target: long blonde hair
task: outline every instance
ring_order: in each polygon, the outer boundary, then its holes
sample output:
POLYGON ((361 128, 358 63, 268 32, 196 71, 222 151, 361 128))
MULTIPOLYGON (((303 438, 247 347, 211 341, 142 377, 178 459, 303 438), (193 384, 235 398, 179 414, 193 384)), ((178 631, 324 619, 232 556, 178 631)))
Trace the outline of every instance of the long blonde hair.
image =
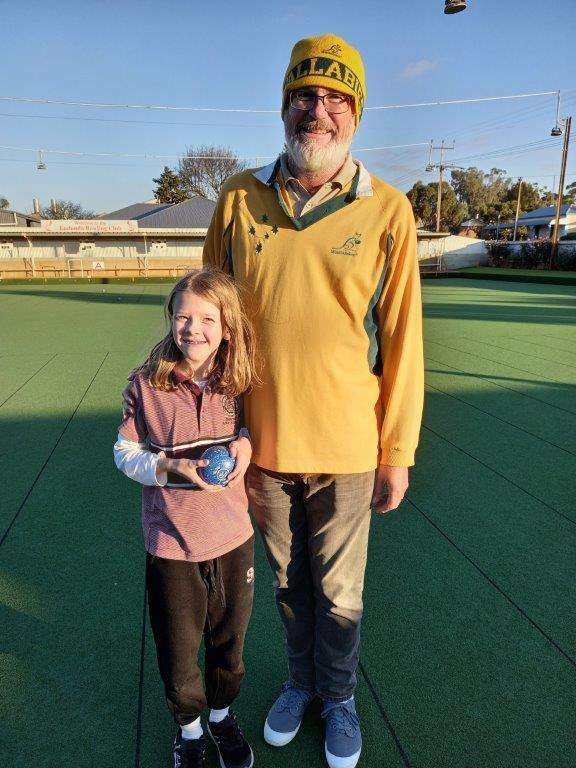
POLYGON ((238 288, 229 276, 217 270, 205 268, 189 272, 175 284, 165 302, 164 313, 170 328, 168 333, 151 351, 146 360, 138 369, 146 375, 154 389, 171 390, 176 387, 173 376, 174 369, 184 358, 174 339, 172 328, 174 299, 179 292, 190 292, 212 303, 220 310, 223 328, 229 332, 230 340, 222 339, 207 381, 213 389, 233 397, 243 393, 259 380, 256 370, 256 350, 254 330, 245 312, 238 288))

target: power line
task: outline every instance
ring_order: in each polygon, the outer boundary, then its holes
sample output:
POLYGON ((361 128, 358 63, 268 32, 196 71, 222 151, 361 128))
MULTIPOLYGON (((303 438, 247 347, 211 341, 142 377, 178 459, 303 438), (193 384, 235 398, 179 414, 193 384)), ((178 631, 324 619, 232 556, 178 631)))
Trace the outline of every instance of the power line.
MULTIPOLYGON (((179 159, 195 159, 218 160, 234 158, 240 160, 261 160, 274 159, 278 155, 254 155, 241 157, 237 157, 232 155, 218 156, 206 155, 161 155, 145 153, 125 153, 103 152, 69 151, 53 149, 37 148, 29 148, 0 145, 0 150, 4 150, 37 153, 41 151, 44 154, 54 154, 66 156, 82 157, 86 156, 91 157, 113 157, 134 159, 135 158, 150 160, 179 159)), ((355 148, 353 152, 363 152, 382 151, 410 147, 420 147, 429 146, 429 142, 419 142, 419 143, 392 145, 376 147, 355 148)))
MULTIPOLYGON (((465 162, 477 160, 496 159, 506 157, 512 157, 524 154, 547 149, 555 149, 560 145, 561 141, 550 141, 550 139, 543 139, 532 142, 501 148, 488 152, 464 156, 455 159, 450 165, 459 165, 465 162)), ((394 183, 400 184, 422 174, 426 168, 413 169, 392 179, 394 183)))
MULTIPOLYGON (((226 107, 199 107, 145 104, 124 104, 101 102, 79 101, 11 96, 0 96, 0 101, 34 104, 68 106, 87 108, 112 109, 154 110, 165 111, 237 113, 262 114, 279 114, 279 109, 265 109, 226 107)), ((549 91, 533 92, 500 96, 467 98, 443 100, 439 99, 414 103, 390 104, 371 107, 366 107, 364 111, 380 111, 385 110, 475 103, 522 99, 553 95, 558 95, 558 89, 549 91)))
POLYGON ((257 129, 272 128, 278 127, 278 123, 272 124, 263 123, 259 124, 219 122, 192 122, 156 120, 134 120, 112 119, 81 116, 53 115, 6 113, 0 113, 0 117, 23 119, 59 120, 66 121, 96 122, 100 123, 124 125, 155 125, 159 126, 208 127, 245 128, 257 129))
MULTIPOLYGON (((143 125, 209 127, 254 128, 276 128, 278 123, 270 124, 263 123, 259 124, 218 122, 196 122, 153 120, 136 120, 103 118, 80 116, 4 113, 0 113, 0 117, 20 119, 31 119, 94 122, 123 125, 143 125)), ((476 129, 487 127, 498 127, 505 124, 514 125, 524 121, 525 119, 538 113, 544 114, 548 107, 541 105, 537 105, 513 111, 498 118, 494 118, 474 124, 458 132, 458 136, 476 132, 476 129), (508 118, 514 118, 522 115, 521 120, 510 123, 508 118)), ((574 101, 574 97, 565 97, 563 101, 564 105, 569 101, 574 101)))
POLYGON ((556 148, 561 143, 558 141, 550 141, 550 139, 545 139, 524 144, 506 147, 483 153, 473 154, 459 157, 454 160, 455 165, 473 160, 491 158, 507 157, 530 152, 556 148))
POLYGON ((449 105, 468 103, 475 103, 497 101, 509 100, 536 97, 548 95, 557 95, 559 91, 549 91, 528 93, 502 96, 461 99, 445 100, 437 100, 425 102, 411 103, 392 105, 386 105, 374 107, 366 107, 364 111, 375 110, 402 109, 402 108, 421 107, 449 105))

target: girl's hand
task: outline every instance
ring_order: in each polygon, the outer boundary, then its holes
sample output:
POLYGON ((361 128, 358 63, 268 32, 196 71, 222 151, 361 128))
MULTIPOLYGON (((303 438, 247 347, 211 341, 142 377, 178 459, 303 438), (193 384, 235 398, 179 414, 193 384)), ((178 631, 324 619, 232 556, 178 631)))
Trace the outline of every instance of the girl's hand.
POLYGON ((158 466, 162 465, 166 470, 180 475, 204 490, 212 492, 221 492, 224 486, 215 485, 205 482, 198 473, 197 468, 201 467, 208 466, 209 461, 205 460, 177 459, 171 459, 164 457, 159 459, 158 466))
POLYGON ((231 455, 235 460, 235 466, 228 478, 228 486, 234 487, 240 484, 243 480, 250 463, 252 452, 252 448, 250 440, 245 437, 241 437, 230 443, 228 447, 231 455))

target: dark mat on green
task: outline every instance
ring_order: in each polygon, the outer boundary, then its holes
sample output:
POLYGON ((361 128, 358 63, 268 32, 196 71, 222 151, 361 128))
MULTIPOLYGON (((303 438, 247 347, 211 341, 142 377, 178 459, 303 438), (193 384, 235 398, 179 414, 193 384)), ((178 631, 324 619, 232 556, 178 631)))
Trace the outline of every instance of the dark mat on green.
MULTIPOLYGON (((119 417, 110 410, 110 391, 115 389, 125 361, 104 365, 53 455, 1 549, 2 620, 2 704, 5 733, 2 746, 2 764, 15 768, 66 766, 129 765, 133 763, 139 656, 138 626, 141 610, 140 543, 133 517, 138 495, 113 470, 111 447, 119 417)), ((34 421, 51 432, 48 415, 34 421)), ((25 432, 30 422, 27 417, 17 425, 25 432)))
POLYGON ((576 527, 576 510, 574 504, 576 496, 576 475, 574 471, 576 455, 535 437, 502 421, 495 422, 487 415, 454 398, 427 387, 424 423, 432 433, 441 437, 476 459, 479 464, 488 466, 528 492, 548 506, 571 518, 576 527))
MULTIPOLYGON (((297 736, 292 743, 280 749, 269 746, 263 741, 262 730, 267 711, 280 691, 281 685, 287 678, 287 669, 280 623, 275 607, 271 575, 257 535, 255 604, 245 650, 246 677, 239 697, 234 706, 243 729, 253 748, 256 766, 281 767, 325 768, 323 722, 320 716, 321 707, 318 702, 312 706, 297 736)), ((153 639, 148 631, 145 675, 141 756, 143 768, 153 768, 167 763, 175 728, 165 706, 162 687, 157 668, 153 639)), ((369 690, 363 677, 359 675, 357 703, 362 719, 364 746, 359 768, 384 765, 390 768, 402 768, 403 764, 397 745, 391 737, 382 714, 369 690)), ((208 763, 209 768, 215 768, 219 764, 215 750, 211 748, 208 763)))
POLYGON ((572 715, 575 671, 477 571, 406 501, 401 510, 386 520, 374 521, 366 589, 363 658, 410 757, 412 768, 495 768, 539 768, 543 765, 568 768, 573 764, 572 715))
MULTIPOLYGON (((569 768, 575 669, 561 653, 573 654, 575 530, 570 500, 571 456, 575 446, 574 364, 574 288, 465 280, 437 280, 424 285, 428 388, 424 430, 407 502, 389 518, 374 521, 366 588, 366 613, 362 653, 364 675, 359 677, 358 698, 365 740, 362 766, 505 768, 569 768)), ((1 710, 6 727, 0 746, 1 764, 51 766, 134 765, 138 749, 144 767, 168 764, 173 727, 164 705, 151 636, 147 633, 140 722, 138 716, 144 561, 139 522, 139 489, 116 471, 111 458, 126 375, 165 331, 160 308, 170 284, 109 285, 0 286, 0 319, 4 330, 0 392, 10 399, 0 408, 1 472, 6 479, 0 522, 6 526, 25 501, 0 549, 1 710)), ((269 572, 258 545, 256 603, 246 649, 247 680, 236 706, 261 766, 324 766, 321 721, 312 710, 296 742, 279 751, 262 743, 262 721, 286 673, 269 572)))
POLYGON ((494 381, 457 371, 442 363, 427 361, 426 370, 426 382, 429 390, 442 393, 457 401, 465 403, 494 420, 485 424, 490 434, 499 428, 497 421, 515 425, 516 428, 572 453, 576 455, 576 412, 573 414, 559 410, 541 400, 526 396, 520 389, 516 390, 501 387, 494 381))

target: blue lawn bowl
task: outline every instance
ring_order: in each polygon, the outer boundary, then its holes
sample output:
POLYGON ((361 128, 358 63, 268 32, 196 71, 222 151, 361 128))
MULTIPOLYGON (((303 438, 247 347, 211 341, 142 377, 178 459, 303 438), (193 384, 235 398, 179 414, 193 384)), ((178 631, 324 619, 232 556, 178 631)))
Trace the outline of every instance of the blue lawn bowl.
POLYGON ((223 446, 213 446, 208 448, 201 454, 200 458, 209 461, 209 465, 198 468, 198 472, 204 481, 210 484, 225 486, 228 481, 228 477, 234 468, 235 462, 227 449, 223 446))

